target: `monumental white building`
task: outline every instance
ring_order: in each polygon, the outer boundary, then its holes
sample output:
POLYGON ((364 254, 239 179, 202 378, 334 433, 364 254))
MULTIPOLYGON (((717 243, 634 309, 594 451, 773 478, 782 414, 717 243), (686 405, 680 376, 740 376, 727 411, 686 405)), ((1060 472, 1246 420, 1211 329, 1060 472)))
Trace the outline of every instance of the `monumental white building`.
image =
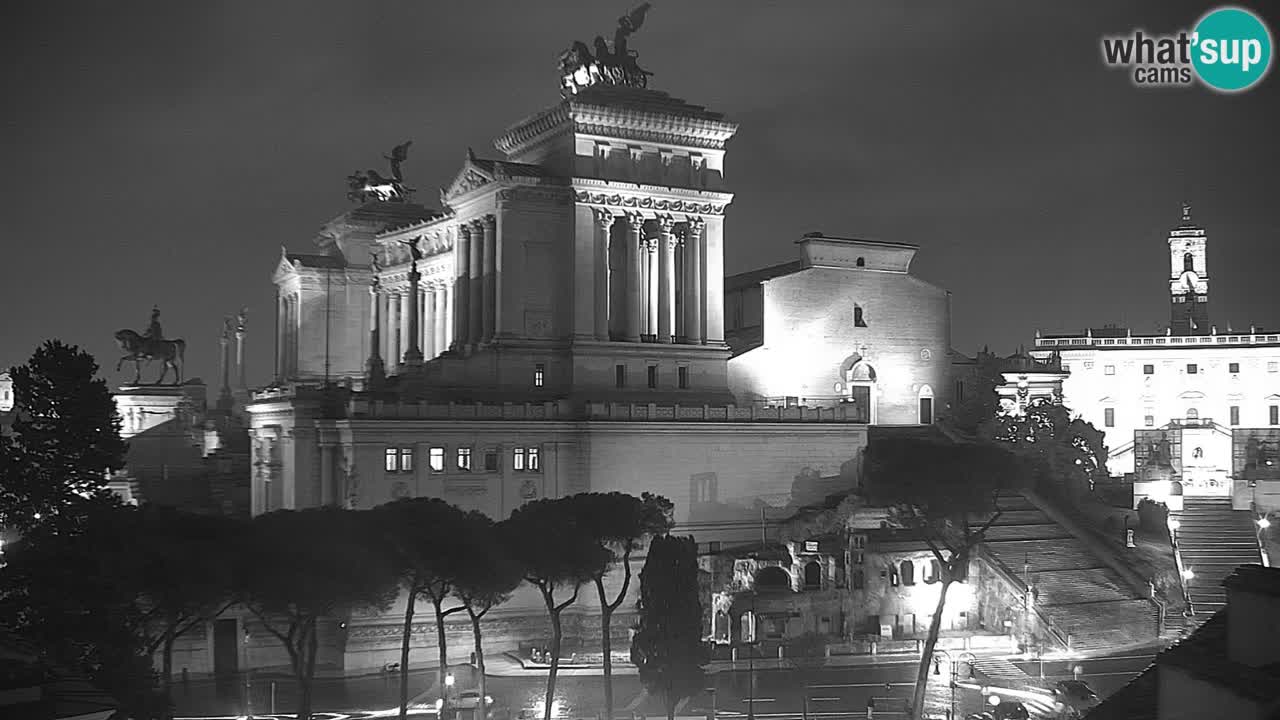
MULTIPOLYGON (((908 274, 914 246, 806 236, 797 267, 752 282, 724 276, 727 210, 726 145, 738 128, 723 115, 648 88, 631 55, 620 57, 566 60, 563 100, 514 124, 496 139, 497 158, 468 151, 436 210, 412 202, 399 174, 405 146, 392 153, 392 178, 352 176, 353 207, 325 224, 306 253, 283 250, 273 278, 278 291, 276 382, 254 394, 248 409, 253 449, 253 514, 331 504, 366 509, 402 497, 431 496, 502 519, 528 500, 587 491, 656 492, 674 501, 677 530, 706 543, 759 541, 762 511, 789 514, 798 487, 851 490, 870 423, 929 424, 948 395, 949 295, 908 274), (726 334, 726 295, 763 323, 762 342, 739 345, 726 334), (803 373, 777 376, 778 358, 811 347, 803 373), (801 320, 822 318, 820 332, 801 320)), ((401 608, 384 615, 354 618, 321 631, 328 658, 350 670, 398 660, 401 608)), ((539 598, 517 598, 492 615, 492 647, 546 636, 539 598)), ((283 663, 283 652, 228 625, 212 634, 210 655, 253 666, 283 663)), ((434 633, 415 630, 414 658, 433 656, 434 633)), ((591 633, 580 617, 567 619, 569 635, 591 633)), ((465 657, 469 641, 452 644, 465 657)))
POLYGON ((1236 509, 1280 510, 1280 475, 1270 469, 1280 465, 1280 411, 1280 332, 1251 327, 1246 331, 1211 322, 1206 230, 1192 222, 1190 207, 1184 205, 1181 223, 1168 234, 1171 319, 1166 333, 1151 335, 1111 326, 1065 335, 1037 335, 1033 355, 1042 359, 1058 352, 1066 377, 1061 386, 1066 404, 1105 433, 1110 451, 1108 465, 1113 475, 1133 473, 1135 503, 1145 496, 1161 500, 1173 495, 1231 497, 1236 509))

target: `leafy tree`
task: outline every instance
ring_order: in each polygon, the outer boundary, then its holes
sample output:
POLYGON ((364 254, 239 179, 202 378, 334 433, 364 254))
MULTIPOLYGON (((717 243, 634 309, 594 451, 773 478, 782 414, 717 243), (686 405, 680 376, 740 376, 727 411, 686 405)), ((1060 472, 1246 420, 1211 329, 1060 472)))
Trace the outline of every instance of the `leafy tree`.
POLYGON ((1038 399, 1029 404, 1024 415, 1004 415, 994 418, 985 425, 982 432, 983 436, 993 441, 1004 444, 1018 454, 1033 461, 1035 469, 1052 481, 1074 493, 1091 490, 1097 480, 1107 476, 1106 462, 1108 454, 1104 434, 1089 423, 1079 418, 1073 419, 1071 411, 1060 402, 1038 399))
POLYGON ((393 565, 385 559, 372 511, 355 511, 328 507, 299 510, 282 510, 254 517, 245 536, 255 561, 247 567, 243 589, 244 604, 270 633, 285 646, 299 689, 298 719, 311 719, 312 686, 318 650, 317 626, 323 619, 343 617, 358 609, 389 609, 397 591, 398 576, 393 565))
POLYGON ((996 389, 1004 381, 1000 371, 1000 359, 985 349, 977 355, 977 362, 972 382, 966 383, 967 393, 963 399, 953 405, 950 412, 950 420, 952 425, 961 431, 971 435, 977 434, 983 425, 996 417, 1000 408, 999 399, 996 389))
POLYGON ((381 506, 374 510, 379 519, 378 524, 394 555, 401 584, 406 594, 406 606, 402 638, 400 673, 400 718, 407 717, 409 655, 416 601, 421 596, 432 602, 436 624, 439 658, 438 687, 443 687, 448 668, 445 619, 449 615, 464 609, 461 605, 445 610, 443 605, 454 589, 457 578, 466 570, 469 560, 456 544, 456 538, 468 525, 468 514, 439 498, 404 498, 381 506))
POLYGON ((120 437, 120 421, 105 381, 94 378, 99 368, 92 355, 52 339, 37 349, 26 364, 11 368, 16 414, 10 438, 0 444, 0 524, 23 531, 42 521, 63 521, 65 515, 81 512, 86 499, 107 495, 107 473, 124 468, 126 445, 120 437))
POLYGON ((487 687, 481 627, 481 620, 491 609, 507 601, 523 580, 521 568, 509 554, 501 539, 503 530, 482 513, 470 512, 465 517, 462 530, 453 542, 458 553, 467 558, 462 571, 454 580, 453 596, 461 602, 471 621, 479 687, 478 720, 487 718, 487 687))
POLYGON ((673 505, 668 499, 645 492, 640 498, 620 492, 605 493, 584 493, 570 497, 577 515, 586 530, 597 543, 609 553, 609 561, 594 572, 592 579, 596 587, 601 609, 601 624, 606 718, 613 718, 611 621, 613 614, 622 603, 628 592, 632 576, 630 561, 632 554, 649 538, 667 533, 673 525, 672 517, 673 505), (611 600, 608 596, 604 582, 605 577, 618 564, 624 572, 622 585, 611 600))
POLYGON ((674 720, 676 707, 682 699, 691 697, 704 687, 704 667, 709 660, 709 652, 702 640, 702 605, 699 592, 697 549, 693 537, 664 536, 653 537, 640 578, 639 622, 632 642, 631 659, 638 669, 641 681, 652 692, 662 695, 669 720, 674 720))
POLYGON ((61 521, 37 524, 5 548, 5 563, 0 570, 0 627, 41 649, 41 661, 81 673, 116 699, 124 713, 139 720, 165 717, 169 709, 157 687, 157 679, 147 645, 149 630, 144 605, 139 601, 137 563, 132 532, 136 527, 137 509, 121 506, 114 497, 83 499, 74 512, 61 515, 61 521))
POLYGON ((551 621, 551 662, 544 705, 544 720, 550 720, 553 707, 554 693, 562 645, 561 612, 576 601, 582 585, 590 581, 611 562, 612 553, 597 542, 575 508, 573 498, 566 498, 534 500, 518 508, 502 526, 505 543, 511 556, 520 567, 525 580, 537 588, 542 596, 551 621), (572 593, 565 600, 556 600, 556 592, 571 587, 572 593))
POLYGON ((868 447, 868 473, 866 489, 869 503, 874 506, 891 508, 890 519, 896 526, 913 531, 925 542, 940 567, 939 596, 920 660, 912 708, 916 718, 921 717, 930 662, 939 634, 948 589, 955 582, 965 579, 973 550, 982 542, 989 527, 1002 514, 997 502, 999 490, 1014 486, 1020 465, 1006 448, 988 444, 954 444, 901 436, 877 438, 868 447))

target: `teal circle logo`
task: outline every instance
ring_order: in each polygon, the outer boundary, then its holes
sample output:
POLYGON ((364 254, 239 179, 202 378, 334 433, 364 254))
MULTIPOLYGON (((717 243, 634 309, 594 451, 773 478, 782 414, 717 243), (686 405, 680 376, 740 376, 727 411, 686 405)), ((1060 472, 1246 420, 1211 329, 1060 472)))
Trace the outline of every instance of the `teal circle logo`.
POLYGON ((1236 92, 1246 90, 1260 81, 1268 71, 1272 56, 1272 40, 1268 28, 1255 14, 1239 7, 1218 8, 1204 16, 1196 26, 1193 37, 1192 63, 1200 79, 1211 88, 1224 92, 1236 92))

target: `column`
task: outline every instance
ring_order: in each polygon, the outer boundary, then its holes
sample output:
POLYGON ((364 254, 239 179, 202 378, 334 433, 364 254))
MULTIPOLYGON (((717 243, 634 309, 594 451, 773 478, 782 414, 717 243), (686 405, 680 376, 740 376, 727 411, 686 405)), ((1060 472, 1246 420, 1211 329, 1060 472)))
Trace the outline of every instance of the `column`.
POLYGON ((286 333, 286 377, 297 377, 297 352, 298 348, 297 315, 297 296, 292 294, 287 297, 286 304, 286 316, 287 320, 286 333))
POLYGON ((478 220, 471 222, 471 240, 468 266, 469 288, 468 305, 467 336, 468 344, 477 344, 482 340, 483 330, 483 249, 483 223, 478 220))
POLYGON ((627 308, 625 318, 626 340, 630 342, 639 342, 642 331, 641 321, 642 293, 642 251, 641 236, 643 229, 644 219, 637 214, 628 214, 626 218, 627 222, 627 308))
POLYGON ((456 288, 452 286, 446 286, 442 288, 443 292, 443 297, 442 302, 445 309, 444 315, 441 319, 445 341, 442 347, 452 348, 456 342, 455 331, 457 326, 455 317, 457 312, 455 305, 456 288))
POLYGON ((657 308, 658 312, 657 330, 658 342, 671 344, 674 331, 675 291, 675 251, 676 239, 673 233, 674 221, 671 217, 664 217, 659 219, 660 236, 656 239, 658 247, 658 267, 659 271, 657 308))
POLYGON ((411 291, 403 288, 399 293, 399 303, 398 324, 399 352, 396 358, 397 363, 403 363, 411 348, 412 330, 411 325, 413 312, 411 291))
POLYGON ((406 347, 403 362, 408 366, 420 366, 423 360, 420 342, 421 337, 420 290, 421 275, 417 268, 416 261, 411 261, 408 292, 405 303, 408 314, 408 319, 406 323, 406 347))
POLYGON ((242 309, 237 318, 237 323, 235 331, 236 345, 237 389, 242 391, 247 390, 247 385, 244 360, 244 343, 246 331, 246 317, 247 309, 242 309))
POLYGON ((388 352, 386 358, 389 368, 394 368, 400 356, 400 304, 397 291, 388 291, 388 309, 387 318, 388 352))
POLYGON ((705 304, 704 319, 704 335, 706 343, 712 345, 722 345, 724 341, 724 314, 723 217, 712 217, 706 224, 703 237, 703 296, 705 304))
POLYGON ((454 255, 455 269, 457 279, 451 298, 453 302, 453 320, 452 345, 460 348, 468 343, 470 280, 469 274, 472 234, 470 225, 459 225, 454 255))
POLYGON ((693 217, 688 220, 684 246, 684 254, 686 266, 686 285, 684 294, 685 334, 689 344, 703 344, 703 308, 704 302, 702 284, 702 243, 704 223, 701 218, 693 217))
POLYGON ((483 302, 482 325, 482 342, 492 342, 495 333, 496 317, 496 272, 496 215, 486 215, 482 222, 483 241, 482 262, 482 286, 483 302))
POLYGON ((379 292, 380 314, 380 337, 381 341, 380 354, 385 362, 394 362, 394 335, 393 312, 394 300, 390 291, 383 289, 379 292))
POLYGON ((381 350, 382 299, 378 280, 375 275, 370 288, 371 301, 370 340, 370 353, 367 363, 366 373, 369 386, 377 386, 385 377, 385 370, 381 350))
POLYGON ((436 356, 447 350, 447 323, 448 317, 445 299, 447 287, 443 285, 437 285, 430 301, 434 304, 433 316, 434 320, 432 331, 434 338, 434 345, 436 356))
POLYGON ((285 332, 287 327, 286 306, 285 296, 278 288, 277 295, 276 336, 276 380, 283 379, 285 373, 286 339, 285 332))
POLYGON ((647 282, 646 313, 646 334, 655 340, 658 333, 658 321, 659 283, 658 252, 659 238, 654 237, 646 240, 646 278, 647 282))
POLYGON ((435 324, 436 318, 434 298, 435 294, 435 285, 430 285, 422 290, 420 297, 422 324, 421 346, 423 351, 424 359, 433 358, 437 354, 435 336, 435 324))
POLYGON ((615 220, 613 214, 606 210, 596 209, 594 213, 596 222, 595 265, 595 339, 600 340, 610 340, 610 315, 617 310, 611 307, 611 296, 609 282, 609 258, 610 232, 615 220))

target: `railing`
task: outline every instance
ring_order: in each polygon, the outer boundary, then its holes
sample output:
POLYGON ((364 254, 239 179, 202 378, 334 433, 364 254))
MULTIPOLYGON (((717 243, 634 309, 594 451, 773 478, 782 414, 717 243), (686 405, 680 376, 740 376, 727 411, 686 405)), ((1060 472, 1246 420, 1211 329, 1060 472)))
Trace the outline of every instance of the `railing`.
POLYGON ((1176 518, 1171 518, 1169 529, 1170 540, 1177 568, 1180 584, 1186 607, 1185 615, 1189 617, 1194 616, 1195 612, 1187 583, 1186 569, 1181 556, 1180 547, 1177 536, 1177 526, 1172 524, 1179 522, 1176 518))
POLYGON ((589 402, 586 406, 585 418, 589 420, 644 421, 756 422, 818 422, 867 424, 865 413, 851 405, 828 407, 793 406, 789 407, 740 407, 735 405, 719 406, 700 405, 696 406, 589 402))
POLYGON ((1207 335, 1171 336, 1166 335, 1160 336, 1094 337, 1088 335, 1075 337, 1039 338, 1035 340, 1035 347, 1112 346, 1186 345, 1263 344, 1272 344, 1280 342, 1280 334, 1264 334, 1260 333, 1238 334, 1231 333, 1219 335, 1215 333, 1207 335))

